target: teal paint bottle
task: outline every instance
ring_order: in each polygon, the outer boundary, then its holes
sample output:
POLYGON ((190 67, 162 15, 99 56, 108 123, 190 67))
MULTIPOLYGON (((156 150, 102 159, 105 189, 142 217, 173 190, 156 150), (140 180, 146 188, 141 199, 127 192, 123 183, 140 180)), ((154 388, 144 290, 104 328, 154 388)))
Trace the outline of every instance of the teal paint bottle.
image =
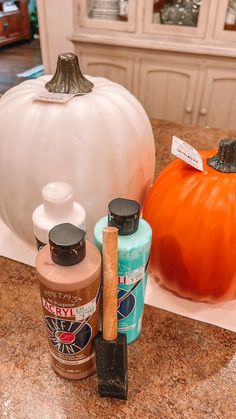
POLYGON ((99 220, 95 226, 94 233, 94 242, 102 254, 102 232, 104 227, 110 226, 114 226, 118 228, 118 332, 126 334, 128 344, 137 339, 141 331, 142 325, 142 319, 144 308, 144 301, 147 278, 148 264, 152 234, 151 226, 144 220, 139 218, 140 208, 138 202, 128 199, 118 198, 111 201, 108 206, 108 215, 99 220))

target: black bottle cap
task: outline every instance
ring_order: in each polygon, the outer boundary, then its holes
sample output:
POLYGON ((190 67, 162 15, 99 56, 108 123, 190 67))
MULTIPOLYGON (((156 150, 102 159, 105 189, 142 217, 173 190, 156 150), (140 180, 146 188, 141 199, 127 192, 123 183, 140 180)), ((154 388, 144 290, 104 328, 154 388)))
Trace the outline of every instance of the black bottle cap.
POLYGON ((111 201, 108 206, 108 226, 114 226, 118 228, 118 235, 130 235, 136 232, 139 226, 139 222, 140 206, 138 202, 133 200, 121 198, 118 198, 111 201))
POLYGON ((49 233, 49 240, 51 257, 54 262, 59 265, 65 266, 69 266, 74 265, 82 261, 86 257, 85 231, 69 223, 62 223, 52 228, 49 233))

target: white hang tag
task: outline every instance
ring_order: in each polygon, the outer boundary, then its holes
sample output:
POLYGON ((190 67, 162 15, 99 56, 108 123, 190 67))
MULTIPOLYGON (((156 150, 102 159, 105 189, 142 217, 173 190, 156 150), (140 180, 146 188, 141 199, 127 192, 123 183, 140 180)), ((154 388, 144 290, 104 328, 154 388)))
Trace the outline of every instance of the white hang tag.
POLYGON ((193 147, 184 141, 173 135, 172 140, 171 153, 180 159, 184 161, 198 170, 203 171, 203 161, 201 156, 199 152, 193 147))
POLYGON ((76 96, 83 95, 84 95, 84 93, 72 94, 54 93, 46 92, 44 92, 40 94, 33 97, 33 101, 42 101, 46 102, 59 103, 63 104, 66 103, 74 97, 76 96))

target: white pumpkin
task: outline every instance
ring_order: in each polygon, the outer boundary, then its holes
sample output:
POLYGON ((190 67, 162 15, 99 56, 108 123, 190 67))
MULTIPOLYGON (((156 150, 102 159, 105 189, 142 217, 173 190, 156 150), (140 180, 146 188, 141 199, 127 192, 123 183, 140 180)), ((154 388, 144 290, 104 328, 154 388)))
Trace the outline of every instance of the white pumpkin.
MULTIPOLYGON (((94 85, 91 92, 82 96, 77 96, 64 104, 33 101, 33 97, 46 92, 45 85, 53 76, 44 76, 34 80, 26 81, 8 91, 0 100, 0 189, 1 193, 0 214, 3 220, 17 235, 30 244, 34 245, 32 222, 32 212, 41 202, 41 188, 50 181, 65 181, 73 186, 75 199, 86 208, 87 214, 88 237, 92 238, 94 223, 107 213, 107 203, 115 197, 125 197, 138 200, 141 204, 153 181, 155 159, 153 134, 147 115, 138 100, 123 87, 104 78, 86 76, 94 85)), ((72 88, 68 89, 68 79, 70 71, 65 74, 64 81, 59 66, 56 73, 61 87, 53 91, 74 92, 75 79, 71 84, 72 88)), ((62 54, 59 58, 65 61, 66 54, 62 54)))

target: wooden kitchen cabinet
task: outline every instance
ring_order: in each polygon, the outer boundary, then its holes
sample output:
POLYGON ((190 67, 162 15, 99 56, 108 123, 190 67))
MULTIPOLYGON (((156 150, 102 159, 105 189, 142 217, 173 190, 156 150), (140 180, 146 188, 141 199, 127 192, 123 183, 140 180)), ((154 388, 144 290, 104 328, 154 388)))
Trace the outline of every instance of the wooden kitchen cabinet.
MULTIPOLYGON (((229 0, 202 0, 195 21, 185 20, 180 26, 174 22, 170 24, 163 24, 162 9, 155 9, 153 0, 140 0, 134 9, 134 0, 129 0, 129 10, 127 22, 115 22, 104 19, 89 19, 87 0, 76 0, 74 5, 77 16, 74 32, 71 37, 75 47, 75 51, 81 56, 83 70, 89 74, 107 77, 125 86, 139 99, 150 117, 185 123, 196 123, 202 126, 220 127, 230 129, 236 129, 236 119, 235 115, 236 107, 234 96, 236 81, 235 61, 236 57, 236 31, 229 31, 226 24, 229 0)), ((163 9, 168 2, 158 0, 163 9)), ((92 0, 89 7, 92 8, 92 0)))
POLYGON ((29 20, 27 0, 21 0, 9 2, 3 1, 5 0, 0 0, 0 46, 24 39, 29 39, 31 35, 30 30, 30 25, 29 20), (7 8, 6 3, 12 5, 12 10, 7 8))
MULTIPOLYGON (((176 0, 128 0, 128 10, 126 18, 101 18, 99 7, 102 3, 91 0, 73 0, 73 31, 67 36, 73 44, 74 51, 79 55, 83 72, 93 75, 103 76, 121 84, 131 91, 140 101, 150 117, 185 123, 193 123, 202 126, 218 127, 226 129, 236 129, 236 108, 234 94, 236 83, 236 10, 234 16, 227 0, 191 0, 197 8, 194 13, 187 11, 190 0, 177 0, 182 9, 173 14, 173 6, 176 0)), ((109 3, 104 0, 104 5, 109 3)), ((39 0, 43 4, 45 0, 39 0)))

